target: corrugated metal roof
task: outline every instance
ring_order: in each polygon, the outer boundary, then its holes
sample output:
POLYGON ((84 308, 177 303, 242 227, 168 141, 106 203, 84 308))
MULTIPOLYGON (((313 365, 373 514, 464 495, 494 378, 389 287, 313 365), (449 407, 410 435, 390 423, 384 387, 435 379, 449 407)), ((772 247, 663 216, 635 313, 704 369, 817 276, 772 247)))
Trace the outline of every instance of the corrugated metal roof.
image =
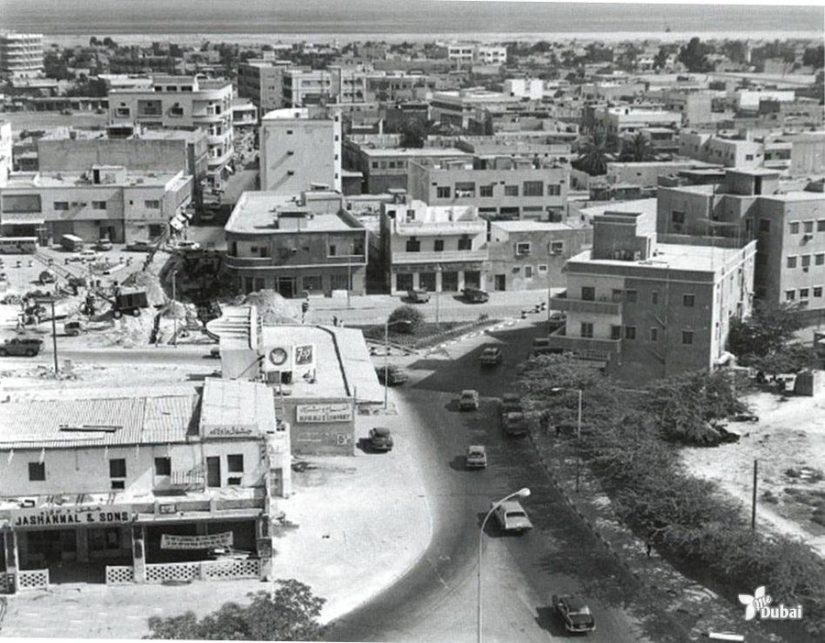
POLYGON ((244 425, 255 425, 261 433, 275 430, 276 426, 273 395, 272 390, 265 384, 240 380, 226 380, 209 378, 205 382, 200 421, 202 425, 221 426, 244 425))

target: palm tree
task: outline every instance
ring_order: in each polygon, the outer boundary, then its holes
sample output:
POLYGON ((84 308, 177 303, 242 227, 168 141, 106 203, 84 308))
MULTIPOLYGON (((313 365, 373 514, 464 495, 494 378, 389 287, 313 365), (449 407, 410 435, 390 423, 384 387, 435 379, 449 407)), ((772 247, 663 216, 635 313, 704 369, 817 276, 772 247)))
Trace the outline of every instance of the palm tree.
POLYGON ((653 151, 649 141, 641 132, 637 132, 633 138, 623 142, 620 158, 620 160, 627 162, 644 162, 652 160, 653 156, 653 151))
POLYGON ((596 129, 592 133, 581 145, 578 158, 573 163, 574 167, 592 176, 597 176, 606 174, 607 170, 607 163, 615 150, 615 139, 602 130, 596 129))

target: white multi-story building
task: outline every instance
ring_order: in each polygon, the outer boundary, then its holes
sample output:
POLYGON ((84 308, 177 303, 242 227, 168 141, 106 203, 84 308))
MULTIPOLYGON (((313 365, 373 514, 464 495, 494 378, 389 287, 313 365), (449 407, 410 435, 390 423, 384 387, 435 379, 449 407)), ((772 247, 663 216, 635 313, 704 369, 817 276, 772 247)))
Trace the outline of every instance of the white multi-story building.
POLYGON ((26 34, 6 31, 0 33, 0 75, 9 78, 15 78, 39 76, 43 74, 44 64, 42 34, 26 34))
POLYGON ((342 171, 341 150, 341 114, 335 111, 331 116, 322 110, 314 113, 308 108, 286 108, 267 113, 262 119, 260 134, 260 147, 261 189, 280 195, 294 195, 313 187, 322 185, 340 192, 342 171))
POLYGON ((208 168, 207 182, 210 187, 220 187, 231 171, 234 148, 232 101, 233 90, 231 81, 217 79, 213 80, 186 76, 153 76, 151 88, 138 88, 111 90, 108 95, 109 103, 109 120, 112 125, 135 123, 150 127, 179 129, 189 127, 200 127, 206 131, 208 147, 208 168))

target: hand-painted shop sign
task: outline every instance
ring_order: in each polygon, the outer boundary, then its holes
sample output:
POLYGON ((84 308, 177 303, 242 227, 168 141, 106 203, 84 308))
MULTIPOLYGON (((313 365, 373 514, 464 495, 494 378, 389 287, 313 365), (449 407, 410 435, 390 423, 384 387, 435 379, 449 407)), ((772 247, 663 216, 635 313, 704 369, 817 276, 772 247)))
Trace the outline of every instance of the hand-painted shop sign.
POLYGON ((332 403, 322 404, 296 405, 296 419, 298 423, 316 423, 339 422, 347 422, 352 421, 353 417, 352 412, 352 404, 345 402, 343 403, 332 403))
POLYGON ((161 534, 161 549, 176 550, 191 550, 208 549, 226 547, 231 547, 234 541, 233 531, 216 534, 200 536, 193 536, 161 534))
POLYGON ((73 526, 117 524, 132 522, 132 506, 118 505, 105 505, 101 506, 43 507, 39 508, 15 510, 11 512, 12 520, 12 526, 16 528, 30 528, 64 526, 73 526))
POLYGON ((204 424, 202 427, 202 436, 205 438, 245 438, 257 436, 260 434, 257 424, 204 424))

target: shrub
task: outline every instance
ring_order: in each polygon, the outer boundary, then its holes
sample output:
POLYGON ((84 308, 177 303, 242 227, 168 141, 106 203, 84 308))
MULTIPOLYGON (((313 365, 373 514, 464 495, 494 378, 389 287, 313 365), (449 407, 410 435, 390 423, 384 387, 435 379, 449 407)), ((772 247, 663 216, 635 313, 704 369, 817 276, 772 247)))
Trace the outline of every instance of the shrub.
POLYGON ((397 333, 410 334, 415 334, 424 322, 424 315, 420 310, 412 306, 404 305, 393 310, 389 316, 388 321, 390 330, 397 333), (407 322, 406 324, 398 322, 407 322))

